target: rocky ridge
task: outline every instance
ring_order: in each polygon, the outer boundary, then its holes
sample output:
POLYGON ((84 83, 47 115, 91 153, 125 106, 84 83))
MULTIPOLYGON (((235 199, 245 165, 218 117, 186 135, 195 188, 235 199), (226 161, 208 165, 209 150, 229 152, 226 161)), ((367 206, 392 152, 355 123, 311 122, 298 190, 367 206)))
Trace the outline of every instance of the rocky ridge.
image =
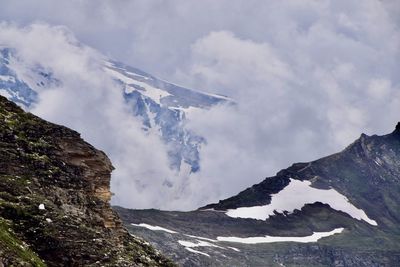
POLYGON ((111 195, 109 188, 112 165, 106 155, 81 139, 79 133, 62 126, 49 123, 29 113, 25 112, 15 104, 0 96, 0 266, 155 266, 173 266, 172 262, 165 258, 144 241, 131 235, 124 229, 118 216, 111 208, 109 202, 111 195))
POLYGON ((229 198, 191 212, 177 212, 153 210, 131 210, 116 208, 130 232, 143 237, 165 254, 183 266, 372 266, 399 266, 400 258, 400 122, 393 132, 382 136, 363 134, 343 151, 311 162, 297 163, 229 198), (345 205, 350 205, 361 214, 365 214, 363 219, 335 204, 344 199, 345 205), (321 238, 315 242, 306 240, 315 233, 327 233, 339 229, 338 233, 321 238), (295 198, 295 207, 285 209, 279 208, 286 203, 292 203, 295 198), (244 243, 250 239, 269 240, 255 243, 244 243), (284 193, 289 188, 301 185, 290 194, 284 193), (335 198, 329 199, 329 193, 335 193, 335 198))

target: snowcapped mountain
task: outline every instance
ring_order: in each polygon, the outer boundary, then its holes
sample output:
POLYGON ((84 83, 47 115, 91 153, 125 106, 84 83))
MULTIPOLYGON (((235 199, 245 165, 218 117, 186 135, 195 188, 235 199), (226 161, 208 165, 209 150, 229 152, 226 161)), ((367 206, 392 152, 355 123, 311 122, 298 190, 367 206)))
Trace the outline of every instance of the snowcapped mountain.
MULTIPOLYGON (((196 172, 200 169, 199 156, 199 150, 204 138, 189 130, 185 126, 188 114, 195 109, 207 109, 222 102, 232 102, 227 97, 200 92, 175 85, 156 78, 138 69, 110 60, 106 60, 103 67, 105 75, 108 75, 119 84, 125 100, 131 108, 132 115, 141 118, 144 131, 156 131, 168 146, 168 153, 171 168, 179 171, 184 164, 188 172, 196 172)), ((13 101, 28 110, 39 100, 38 93, 45 88, 53 87, 63 83, 51 71, 47 70, 41 65, 27 66, 20 62, 14 49, 0 46, 0 94, 13 101)))
POLYGON ((231 101, 227 97, 199 92, 185 88, 163 81, 135 68, 113 61, 105 62, 105 69, 110 76, 119 81, 123 89, 126 101, 130 103, 132 107, 132 115, 139 116, 143 119, 144 130, 157 129, 160 133, 163 139, 171 148, 169 152, 172 167, 179 170, 182 164, 187 163, 190 167, 192 172, 199 171, 199 147, 206 140, 192 132, 185 129, 185 120, 189 113, 195 109, 207 109, 222 102, 231 101))
MULTIPOLYGON (((18 77, 15 67, 13 57, 11 52, 12 50, 8 48, 2 48, 0 51, 0 94, 4 96, 18 104, 28 109, 33 103, 37 101, 37 93, 34 89, 29 87, 25 81, 18 77)), ((46 81, 48 81, 47 73, 46 74, 40 70, 35 70, 33 73, 37 76, 37 80, 36 86, 44 86, 46 81), (40 75, 42 78, 40 79, 40 75)))
POLYGON ((178 212, 151 210, 131 210, 115 207, 132 233, 145 238, 183 266, 398 266, 400 259, 400 122, 392 133, 381 136, 368 136, 363 134, 343 151, 308 163, 297 163, 229 198, 190 212, 178 212))

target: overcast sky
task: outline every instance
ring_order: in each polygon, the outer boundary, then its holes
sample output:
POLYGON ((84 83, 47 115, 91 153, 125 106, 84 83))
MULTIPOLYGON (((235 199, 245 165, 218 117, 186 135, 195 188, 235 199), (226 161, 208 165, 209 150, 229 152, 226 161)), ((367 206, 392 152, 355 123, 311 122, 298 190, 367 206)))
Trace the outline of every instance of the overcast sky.
MULTIPOLYGON (((130 194, 128 187, 114 187, 121 196, 119 203, 132 207, 159 207, 171 209, 190 209, 230 196, 295 162, 312 160, 339 151, 356 139, 363 132, 369 134, 384 134, 392 131, 400 116, 400 2, 396 0, 269 1, 259 0, 210 0, 192 1, 188 0, 78 1, 9 1, 1 0, 0 20, 13 23, 14 31, 38 22, 46 25, 41 30, 31 31, 34 37, 49 31, 47 43, 54 42, 50 36, 60 34, 52 26, 65 26, 60 36, 66 35, 99 51, 84 50, 79 57, 95 57, 102 54, 139 68, 163 79, 189 87, 230 96, 237 101, 238 107, 219 107, 191 118, 190 127, 207 138, 208 144, 202 151, 201 158, 202 171, 185 181, 189 188, 173 201, 169 198, 162 199, 163 189, 154 182, 154 190, 148 190, 140 203, 121 197, 130 194)), ((74 118, 62 116, 62 109, 51 109, 48 102, 37 110, 38 114, 57 122, 61 122, 82 132, 85 137, 107 151, 115 143, 106 144, 107 140, 91 127, 89 120, 79 122, 75 119, 88 113, 82 100, 82 108, 75 110, 74 118)), ((144 140, 139 143, 131 143, 131 147, 140 147, 146 158, 158 157, 161 168, 154 173, 165 173, 166 158, 162 155, 145 152, 146 148, 161 146, 158 140, 144 140)), ((125 141, 141 133, 133 130, 130 134, 122 133, 116 134, 125 141)), ((108 119, 125 118, 122 109, 107 115, 108 119)), ((114 177, 129 177, 128 170, 120 169, 114 177)), ((111 81, 103 81, 98 92, 106 94, 104 85, 111 81)), ((88 81, 87 88, 97 88, 94 81, 88 81)), ((43 47, 44 40, 32 41, 43 47)), ((86 94, 86 98, 92 98, 99 93, 86 94)), ((137 164, 144 165, 146 161, 137 159, 137 164)), ((124 127, 134 128, 134 121, 124 127)), ((71 94, 76 98, 82 91, 71 94)), ((81 71, 97 77, 96 73, 81 71)), ((119 126, 110 122, 110 128, 119 126)), ((29 48, 30 42, 22 41, 29 48)), ((119 162, 120 167, 128 163, 119 162)), ((64 111, 71 107, 66 104, 64 111)), ((111 100, 102 105, 110 105, 111 100)))

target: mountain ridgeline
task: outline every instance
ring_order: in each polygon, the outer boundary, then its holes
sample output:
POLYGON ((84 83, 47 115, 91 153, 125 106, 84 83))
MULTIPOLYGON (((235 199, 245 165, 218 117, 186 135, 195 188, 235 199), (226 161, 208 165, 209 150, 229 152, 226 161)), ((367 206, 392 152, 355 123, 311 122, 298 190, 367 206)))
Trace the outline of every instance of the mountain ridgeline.
POLYGON ((310 180, 313 187, 324 189, 333 188, 342 193, 356 206, 366 211, 369 217, 375 218, 380 226, 398 228, 400 221, 400 201, 396 201, 400 196, 400 123, 398 123, 394 131, 390 134, 382 136, 368 136, 364 134, 342 152, 308 163, 297 163, 288 168, 278 172, 276 176, 268 178, 261 182, 241 192, 236 196, 223 200, 216 204, 208 205, 200 209, 208 209, 223 210, 269 204, 271 200, 271 195, 279 192, 289 184, 290 178, 300 180, 310 180))
POLYGON ((173 264, 145 242, 132 236, 124 229, 118 216, 111 208, 109 202, 111 195, 109 186, 112 166, 106 155, 81 139, 78 133, 65 127, 49 123, 31 114, 25 112, 15 104, 0 95, 0 266, 173 266, 173 264))
POLYGON ((368 136, 364 134, 341 152, 307 163, 297 163, 286 169, 279 171, 276 176, 270 177, 232 197, 190 212, 177 212, 150 210, 129 210, 121 208, 115 208, 131 232, 144 238, 183 266, 399 266, 400 262, 400 122, 392 133, 381 136, 368 136))

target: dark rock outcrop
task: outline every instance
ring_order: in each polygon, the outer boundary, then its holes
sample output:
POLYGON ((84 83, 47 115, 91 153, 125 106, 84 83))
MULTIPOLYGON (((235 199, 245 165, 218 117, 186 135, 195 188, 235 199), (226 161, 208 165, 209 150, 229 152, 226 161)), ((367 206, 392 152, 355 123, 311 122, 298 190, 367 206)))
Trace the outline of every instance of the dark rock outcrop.
POLYGON ((83 266, 172 266, 173 264, 152 248, 149 244, 131 235, 124 229, 118 216, 111 208, 109 202, 111 195, 109 187, 112 165, 106 155, 81 139, 78 133, 65 127, 49 123, 31 114, 25 112, 13 103, 0 96, 0 266, 83 266))
POLYGON ((201 209, 209 209, 224 210, 234 208, 270 204, 271 195, 283 189, 290 178, 300 180, 310 180, 313 187, 324 189, 333 188, 345 196, 358 207, 366 211, 368 216, 376 219, 380 227, 399 230, 400 216, 400 124, 399 122, 392 133, 381 136, 374 135, 370 136, 364 134, 341 152, 307 163, 297 163, 286 169, 279 171, 276 176, 270 177, 230 198, 206 206, 201 209))
POLYGON ((394 130, 393 135, 395 135, 399 136, 400 134, 400 122, 398 122, 396 126, 395 131, 394 130))

